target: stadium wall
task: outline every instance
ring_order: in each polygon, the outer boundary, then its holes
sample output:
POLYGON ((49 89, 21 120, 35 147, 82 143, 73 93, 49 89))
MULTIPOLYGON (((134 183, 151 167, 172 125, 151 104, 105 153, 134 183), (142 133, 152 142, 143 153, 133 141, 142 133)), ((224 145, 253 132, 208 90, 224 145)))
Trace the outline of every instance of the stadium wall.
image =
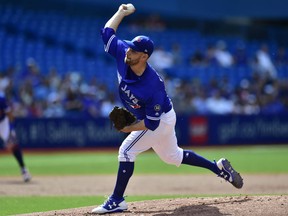
MULTIPOLYGON (((179 115, 177 122, 176 131, 179 145, 184 146, 229 145, 269 144, 288 144, 288 115, 258 115, 250 116, 230 115, 220 116, 222 115, 200 116, 183 116, 179 115)), ((38 119, 29 119, 25 118, 16 120, 16 129, 18 133, 18 138, 23 148, 80 148, 87 147, 91 148, 98 147, 118 147, 126 135, 111 128, 111 124, 109 120, 105 118, 90 119, 80 118, 38 119)))

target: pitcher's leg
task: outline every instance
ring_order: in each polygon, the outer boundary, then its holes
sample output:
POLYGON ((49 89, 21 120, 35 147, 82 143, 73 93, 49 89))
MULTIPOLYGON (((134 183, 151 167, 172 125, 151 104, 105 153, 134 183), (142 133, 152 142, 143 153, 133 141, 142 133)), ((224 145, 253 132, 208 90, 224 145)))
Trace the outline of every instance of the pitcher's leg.
POLYGON ((201 156, 197 154, 191 150, 184 150, 183 153, 183 159, 182 164, 190 165, 192 166, 196 166, 208 169, 215 173, 217 175, 219 175, 220 171, 220 170, 215 162, 212 162, 201 156))
POLYGON ((151 146, 148 144, 153 142, 149 142, 149 132, 150 131, 146 130, 144 131, 137 131, 130 133, 126 139, 125 139, 120 147, 119 152, 118 158, 119 162, 119 166, 118 171, 117 178, 115 186, 114 191, 111 197, 117 200, 118 200, 122 199, 129 181, 129 180, 133 174, 134 168, 134 162, 138 154, 149 149, 151 146))
POLYGON ((160 126, 156 129, 156 131, 159 135, 160 138, 157 143, 152 146, 153 149, 156 153, 165 163, 174 165, 179 166, 181 165, 183 158, 183 149, 178 146, 177 142, 177 138, 174 129, 174 125, 165 124, 160 122, 160 126))
POLYGON ((220 171, 216 164, 217 163, 212 162, 197 154, 190 150, 184 150, 178 146, 176 134, 174 130, 174 125, 170 124, 161 123, 159 127, 160 128, 157 128, 156 132, 158 132, 161 137, 161 142, 160 142, 152 147, 155 151, 163 161, 169 164, 173 164, 177 166, 181 166, 179 165, 184 164, 195 166, 206 168, 219 175, 220 171))
POLYGON ((132 176, 134 169, 134 162, 119 162, 119 166, 118 171, 117 178, 113 194, 112 195, 113 198, 117 200, 118 200, 122 199, 130 178, 132 176))
POLYGON ((151 133, 147 130, 143 130, 145 131, 135 131, 129 134, 126 138, 122 143, 119 149, 118 160, 121 162, 134 162, 138 154, 147 150, 152 147, 150 146, 152 145, 148 144, 152 142, 149 137, 149 133, 151 133))

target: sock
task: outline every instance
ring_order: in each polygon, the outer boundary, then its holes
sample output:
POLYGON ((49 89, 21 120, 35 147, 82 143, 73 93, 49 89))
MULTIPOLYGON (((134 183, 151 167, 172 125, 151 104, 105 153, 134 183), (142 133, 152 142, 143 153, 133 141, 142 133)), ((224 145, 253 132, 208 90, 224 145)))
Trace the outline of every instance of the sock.
POLYGON ((22 152, 19 146, 20 145, 15 145, 12 149, 12 153, 16 159, 18 163, 21 168, 21 169, 25 168, 24 162, 23 159, 22 152))
POLYGON ((117 179, 113 194, 112 195, 111 197, 117 200, 119 200, 123 198, 126 187, 128 184, 129 180, 133 173, 134 169, 134 162, 120 162, 119 165, 117 179))
POLYGON ((201 156, 190 150, 184 150, 183 153, 183 157, 182 164, 190 165, 195 166, 196 166, 209 169, 210 170, 216 174, 219 175, 219 169, 215 162, 212 162, 206 159, 201 156))

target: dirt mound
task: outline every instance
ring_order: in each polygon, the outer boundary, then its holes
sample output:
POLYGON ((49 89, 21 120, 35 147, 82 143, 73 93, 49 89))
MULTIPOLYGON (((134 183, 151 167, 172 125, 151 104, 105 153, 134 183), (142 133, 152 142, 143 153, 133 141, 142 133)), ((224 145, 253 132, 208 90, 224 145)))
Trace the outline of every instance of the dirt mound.
MULTIPOLYGON (((244 187, 240 190, 235 188, 229 183, 220 178, 216 177, 212 174, 198 175, 136 175, 131 178, 125 194, 129 196, 136 195, 186 195, 188 196, 192 194, 197 195, 209 195, 213 194, 218 195, 249 195, 260 194, 264 195, 273 194, 275 195, 288 194, 288 174, 269 175, 267 174, 255 175, 247 174, 243 175, 244 181, 244 187)), ((55 195, 59 196, 74 195, 97 195, 109 196, 114 186, 117 177, 113 175, 95 175, 93 176, 33 176, 32 181, 27 184, 23 183, 21 178, 11 177, 0 177, 0 196, 8 195, 25 196, 46 196, 55 195)))
MULTIPOLYGON (((129 207, 128 211, 121 213, 108 214, 108 215, 119 216, 163 216, 167 215, 174 216, 189 216, 193 215, 202 216, 220 216, 224 215, 247 216, 287 216, 288 214, 288 196, 239 196, 237 197, 228 197, 206 198, 192 198, 170 199, 135 202, 128 203, 129 207)), ((52 216, 59 215, 63 216, 82 215, 94 215, 90 213, 93 208, 92 206, 80 208, 53 211, 42 213, 25 214, 25 216, 34 216, 38 215, 45 216, 52 216)))
MULTIPOLYGON (((244 187, 240 190, 236 189, 230 184, 212 175, 208 174, 206 175, 134 175, 129 184, 126 193, 128 196, 137 195, 177 195, 186 196, 190 198, 156 200, 152 201, 132 202, 128 202, 129 210, 121 214, 117 213, 111 215, 115 216, 119 215, 124 216, 163 216, 167 215, 182 216, 219 216, 223 215, 244 216, 288 216, 288 174, 270 174, 255 175, 247 174, 243 175, 244 181, 244 187), (207 195, 211 196, 211 193, 222 197, 206 198, 200 198, 207 195), (268 194, 273 194, 276 196, 265 196, 268 194), (188 196, 194 194, 193 198, 188 196), (199 198, 195 198, 197 194, 199 198), (256 194, 260 196, 253 196, 256 194)), ((94 195, 103 195, 103 202, 105 195, 110 195, 111 191, 114 186, 116 178, 112 175, 95 176, 34 176, 31 182, 27 184, 23 183, 20 178, 12 177, 6 177, 0 178, 0 196, 31 196, 35 195, 45 196, 94 195)), ((95 203, 95 206, 81 208, 61 210, 56 210, 48 212, 25 214, 30 215, 52 216, 59 215, 65 216, 80 215, 90 215, 91 210, 99 203, 95 203)))

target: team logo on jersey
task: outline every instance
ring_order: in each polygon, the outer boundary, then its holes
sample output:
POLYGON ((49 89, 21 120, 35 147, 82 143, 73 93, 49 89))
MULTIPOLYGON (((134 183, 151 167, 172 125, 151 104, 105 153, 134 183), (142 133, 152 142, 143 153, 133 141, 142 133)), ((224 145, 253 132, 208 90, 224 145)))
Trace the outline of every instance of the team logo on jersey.
POLYGON ((121 89, 133 103, 133 104, 137 104, 139 100, 135 97, 131 91, 127 88, 127 85, 126 85, 122 87, 121 88, 121 89))
POLYGON ((127 104, 134 109, 138 109, 142 107, 138 104, 139 101, 132 93, 127 87, 127 85, 126 85, 122 87, 121 86, 121 90, 125 93, 129 100, 131 100, 131 102, 130 102, 126 100, 125 100, 127 104))
POLYGON ((154 110, 157 112, 161 110, 161 106, 158 104, 154 106, 154 110))
POLYGON ((134 109, 138 109, 142 107, 141 106, 137 104, 136 105, 132 104, 129 105, 134 109))

